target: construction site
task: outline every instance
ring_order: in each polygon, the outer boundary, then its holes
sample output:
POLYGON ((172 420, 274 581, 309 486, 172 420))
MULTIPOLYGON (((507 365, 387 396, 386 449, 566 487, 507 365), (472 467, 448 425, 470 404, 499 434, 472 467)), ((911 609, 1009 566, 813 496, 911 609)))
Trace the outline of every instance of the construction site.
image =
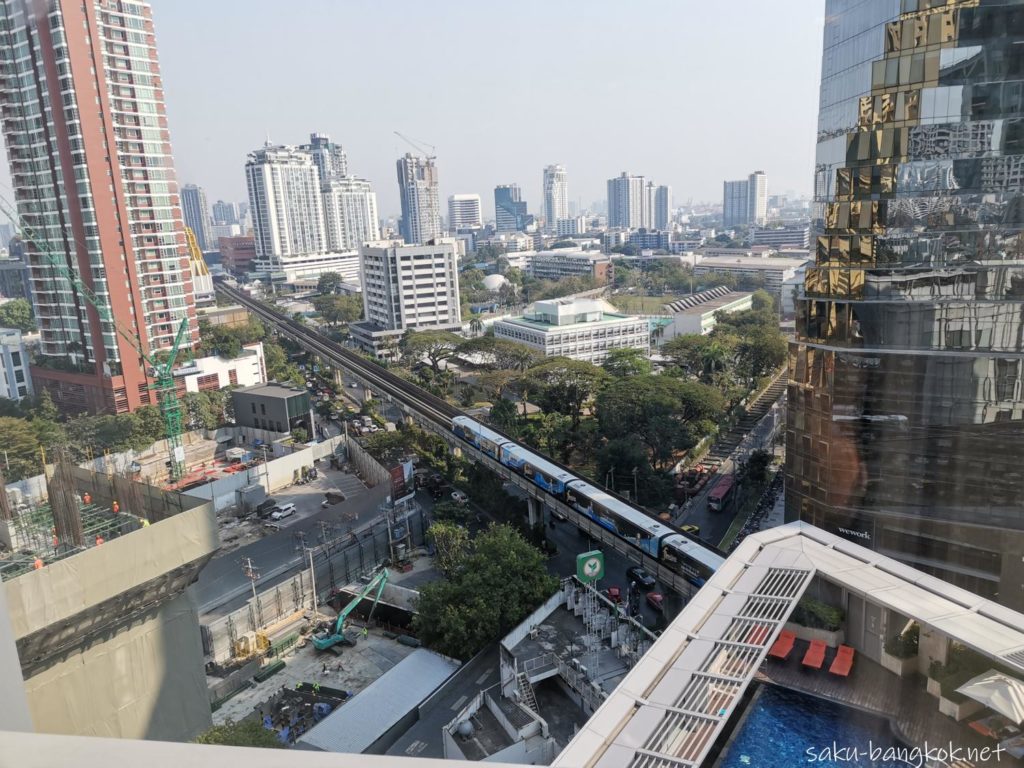
POLYGON ((147 739, 188 740, 209 726, 210 719, 197 610, 189 588, 219 546, 212 503, 166 491, 123 474, 104 474, 73 465, 61 455, 46 472, 43 492, 34 496, 0 493, 0 573, 30 711, 36 731, 147 739))

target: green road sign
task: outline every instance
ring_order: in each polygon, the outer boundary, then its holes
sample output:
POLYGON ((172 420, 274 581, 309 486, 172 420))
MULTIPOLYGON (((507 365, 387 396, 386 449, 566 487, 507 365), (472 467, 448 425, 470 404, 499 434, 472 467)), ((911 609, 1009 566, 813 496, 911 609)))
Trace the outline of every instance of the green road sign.
POLYGON ((593 551, 577 555, 577 578, 584 583, 592 583, 602 578, 604 571, 604 560, 602 551, 593 551))

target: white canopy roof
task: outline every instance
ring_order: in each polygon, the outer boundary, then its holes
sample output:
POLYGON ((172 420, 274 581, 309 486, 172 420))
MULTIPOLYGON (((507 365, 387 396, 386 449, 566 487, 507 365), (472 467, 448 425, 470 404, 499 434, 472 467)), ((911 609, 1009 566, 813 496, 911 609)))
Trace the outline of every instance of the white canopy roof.
POLYGON ((958 693, 982 703, 1018 724, 1024 722, 1024 683, 994 670, 989 671, 972 679, 957 689, 958 693))

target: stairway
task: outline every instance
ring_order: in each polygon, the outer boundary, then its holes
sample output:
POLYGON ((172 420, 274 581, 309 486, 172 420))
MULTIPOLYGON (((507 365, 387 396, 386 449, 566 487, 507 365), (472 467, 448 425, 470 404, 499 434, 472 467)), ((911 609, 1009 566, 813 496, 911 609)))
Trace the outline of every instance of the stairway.
POLYGON ((721 435, 704 460, 721 461, 727 459, 740 444, 744 438, 760 421, 785 392, 788 378, 786 369, 784 369, 761 394, 752 402, 748 404, 746 414, 729 430, 721 435))
POLYGON ((519 672, 517 676, 517 685, 519 693, 520 702, 539 716, 538 705, 532 685, 524 672, 519 672))

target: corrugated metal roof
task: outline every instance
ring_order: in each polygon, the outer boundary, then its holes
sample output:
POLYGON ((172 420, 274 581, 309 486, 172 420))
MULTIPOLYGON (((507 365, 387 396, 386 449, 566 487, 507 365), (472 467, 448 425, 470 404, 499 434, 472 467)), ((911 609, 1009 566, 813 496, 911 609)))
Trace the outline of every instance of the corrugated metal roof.
POLYGON ((425 649, 417 649, 412 653, 299 739, 300 746, 331 752, 360 753, 369 747, 411 710, 416 707, 448 678, 459 666, 458 662, 425 649))

